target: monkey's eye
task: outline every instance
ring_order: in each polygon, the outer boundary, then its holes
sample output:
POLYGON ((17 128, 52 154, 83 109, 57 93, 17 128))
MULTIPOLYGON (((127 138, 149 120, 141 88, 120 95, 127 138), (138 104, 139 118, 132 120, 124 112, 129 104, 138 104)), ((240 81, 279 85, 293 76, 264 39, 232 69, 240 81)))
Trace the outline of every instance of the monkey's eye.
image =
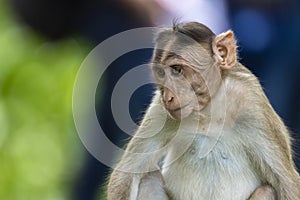
POLYGON ((178 65, 173 65, 175 66, 171 66, 171 73, 174 75, 180 75, 182 72, 182 67, 178 65))
POLYGON ((165 75, 165 73, 163 69, 159 67, 156 67, 155 72, 156 70, 156 74, 157 74, 159 78, 163 78, 165 75))

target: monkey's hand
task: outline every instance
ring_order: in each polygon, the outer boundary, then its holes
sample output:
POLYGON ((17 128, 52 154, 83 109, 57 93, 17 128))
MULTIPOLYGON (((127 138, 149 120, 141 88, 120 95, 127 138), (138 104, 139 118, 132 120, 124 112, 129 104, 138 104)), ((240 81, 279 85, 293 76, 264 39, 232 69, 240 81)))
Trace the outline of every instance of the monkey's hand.
POLYGON ((265 186, 261 186, 257 188, 256 189, 252 194, 248 200, 274 200, 278 199, 276 197, 276 193, 273 187, 269 185, 263 185, 265 186))
POLYGON ((144 176, 141 180, 138 191, 138 200, 169 200, 164 187, 164 181, 161 173, 159 172, 161 171, 153 171, 155 172, 150 172, 144 175, 144 176))

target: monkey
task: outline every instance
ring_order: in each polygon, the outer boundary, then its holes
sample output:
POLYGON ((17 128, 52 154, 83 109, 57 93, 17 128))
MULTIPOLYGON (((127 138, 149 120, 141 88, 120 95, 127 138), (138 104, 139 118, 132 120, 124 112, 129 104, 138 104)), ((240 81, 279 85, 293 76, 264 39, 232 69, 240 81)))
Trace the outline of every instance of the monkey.
POLYGON ((288 130, 269 102, 256 76, 239 62, 236 42, 234 34, 231 30, 216 35, 206 26, 197 22, 186 22, 176 24, 159 32, 156 37, 155 46, 150 64, 157 89, 140 125, 129 142, 124 153, 112 172, 108 181, 107 200, 135 200, 139 199, 174 200, 197 200, 201 199, 218 200, 256 200, 261 199, 300 200, 300 178, 293 161, 291 146, 291 139, 288 130))
POLYGON ((165 190, 163 177, 162 174, 158 171, 155 171, 147 173, 146 172, 145 176, 140 179, 140 181, 138 189, 137 199, 150 200, 168 200, 169 198, 165 190))
MULTIPOLYGON (((138 188, 139 192, 138 193, 138 198, 136 199, 143 200, 168 200, 169 198, 165 192, 164 189, 164 184, 162 176, 160 172, 159 171, 155 171, 153 172, 148 173, 142 178, 141 178, 139 187, 138 188)), ((260 200, 275 200, 276 198, 276 194, 273 188, 269 185, 265 185, 257 188, 251 195, 248 199, 251 200, 259 199, 260 200)))

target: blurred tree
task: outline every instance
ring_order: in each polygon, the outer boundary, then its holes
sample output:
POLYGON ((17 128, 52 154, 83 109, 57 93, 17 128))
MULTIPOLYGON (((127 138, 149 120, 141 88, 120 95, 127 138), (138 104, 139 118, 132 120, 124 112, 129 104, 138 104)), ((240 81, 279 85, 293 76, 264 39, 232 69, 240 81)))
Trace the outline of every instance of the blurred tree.
POLYGON ((43 38, 32 33, 28 29, 13 21, 5 3, 1 0, 0 5, 1 9, 0 16, 0 173, 0 199, 15 200, 22 199, 67 199, 69 195, 68 189, 74 175, 81 165, 82 159, 82 147, 74 130, 72 121, 71 104, 72 86, 78 69, 84 57, 82 49, 74 39, 70 39, 53 43, 47 43, 43 38))
MULTIPOLYGON (((111 36, 126 30, 143 26, 152 26, 151 17, 159 13, 160 7, 154 1, 124 0, 111 1, 107 0, 100 1, 96 0, 85 1, 81 0, 70 1, 66 0, 46 0, 42 1, 36 0, 11 0, 10 5, 15 15, 19 21, 27 25, 32 30, 41 34, 53 41, 65 39, 75 34, 79 34, 87 39, 94 46, 111 36)), ((151 57, 151 49, 144 49, 142 50, 134 51, 124 55, 114 61, 105 72, 99 83, 96 96, 96 107, 98 120, 103 130, 111 141, 118 146, 123 146, 128 135, 121 130, 115 122, 110 108, 111 100, 111 96, 114 86, 122 75, 134 67, 148 62, 151 57)), ((108 175, 110 168, 101 163, 86 151, 83 151, 85 155, 84 165, 78 174, 78 176, 74 183, 73 195, 71 199, 86 200, 90 200, 98 198, 101 185, 105 183, 105 177, 108 175)), ((142 116, 142 111, 145 110, 150 101, 152 92, 152 86, 148 85, 140 88, 133 96, 130 101, 129 111, 135 122, 139 122, 142 116)), ((99 59, 106 59, 110 52, 99 55, 99 59)), ((108 153, 107 156, 114 157, 108 153)), ((98 144, 101 145, 101 140, 98 144)))

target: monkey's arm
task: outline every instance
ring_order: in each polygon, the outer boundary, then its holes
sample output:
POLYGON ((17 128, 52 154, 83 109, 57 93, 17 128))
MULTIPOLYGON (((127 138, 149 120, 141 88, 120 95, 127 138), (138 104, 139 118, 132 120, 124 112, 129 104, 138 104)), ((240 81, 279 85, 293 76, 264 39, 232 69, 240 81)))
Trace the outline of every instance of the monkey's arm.
POLYGON ((249 125, 248 130, 252 130, 247 137, 249 146, 248 151, 249 158, 258 175, 262 180, 263 184, 268 184, 272 186, 276 192, 276 195, 279 200, 300 200, 300 182, 299 175, 296 170, 292 159, 290 146, 289 135, 287 130, 283 123, 270 106, 268 115, 272 114, 272 116, 257 116, 251 120, 249 125))
POLYGON ((159 168, 158 164, 159 160, 163 155, 153 153, 152 155, 143 154, 142 152, 151 152, 151 149, 156 145, 155 140, 147 138, 148 139, 133 138, 130 142, 127 148, 125 153, 115 169, 111 174, 108 186, 107 195, 107 200, 128 200, 126 199, 139 200, 146 199, 146 197, 151 199, 151 193, 147 193, 152 189, 156 191, 156 195, 162 194, 160 199, 158 198, 153 198, 160 200, 164 200, 166 195, 164 192, 162 179, 160 176, 159 168))
POLYGON ((300 200, 300 183, 299 176, 294 167, 294 163, 285 156, 287 155, 282 154, 282 151, 286 151, 286 149, 276 149, 276 146, 273 153, 269 152, 269 155, 266 150, 265 155, 263 155, 264 162, 263 160, 258 167, 260 168, 259 172, 261 173, 261 176, 265 178, 266 183, 271 185, 275 190, 277 194, 276 195, 279 200, 300 200))
POLYGON ((161 171, 155 171, 143 174, 143 176, 136 176, 124 173, 121 173, 114 170, 113 174, 117 177, 111 177, 109 189, 108 194, 108 200, 113 199, 119 199, 126 200, 124 199, 145 200, 170 200, 165 190, 164 181, 160 172, 161 171), (129 182, 129 179, 132 179, 131 185, 129 182))
POLYGON ((164 185, 164 181, 160 171, 154 171, 156 172, 152 172, 148 173, 141 179, 138 190, 138 200, 169 200, 169 198, 166 193, 164 185))
MULTIPOLYGON (((143 177, 139 176, 138 177, 122 174, 115 171, 116 176, 118 176, 114 178, 133 178, 131 184, 128 184, 128 179, 127 180, 123 180, 123 183, 127 185, 126 186, 122 185, 118 185, 118 187, 110 186, 110 191, 108 191, 108 200, 113 199, 121 199, 148 200, 169 200, 169 198, 165 190, 164 181, 160 171, 155 171, 147 173, 146 173, 142 176, 143 177), (135 188, 131 188, 131 186, 133 187, 135 188)), ((115 181, 115 180, 112 176, 111 181, 115 181)))
MULTIPOLYGON (((160 127, 165 118, 166 114, 162 108, 160 102, 160 96, 157 94, 154 98, 152 103, 147 111, 139 128, 129 143, 123 156, 111 175, 108 186, 107 194, 108 200, 125 200, 129 199, 131 200, 151 198, 150 193, 146 194, 148 190, 152 188, 157 190, 157 194, 162 194, 160 199, 162 200, 166 199, 164 194, 162 177, 161 177, 158 164, 164 155, 165 148, 162 148, 166 142, 168 136, 165 133, 160 127), (146 186, 149 187, 147 190, 146 186)), ((156 195, 154 199, 159 199, 156 195)))
POLYGON ((276 193, 273 187, 269 185, 263 185, 265 186, 261 186, 256 189, 252 194, 248 200, 274 200, 278 199, 276 197, 276 193))

